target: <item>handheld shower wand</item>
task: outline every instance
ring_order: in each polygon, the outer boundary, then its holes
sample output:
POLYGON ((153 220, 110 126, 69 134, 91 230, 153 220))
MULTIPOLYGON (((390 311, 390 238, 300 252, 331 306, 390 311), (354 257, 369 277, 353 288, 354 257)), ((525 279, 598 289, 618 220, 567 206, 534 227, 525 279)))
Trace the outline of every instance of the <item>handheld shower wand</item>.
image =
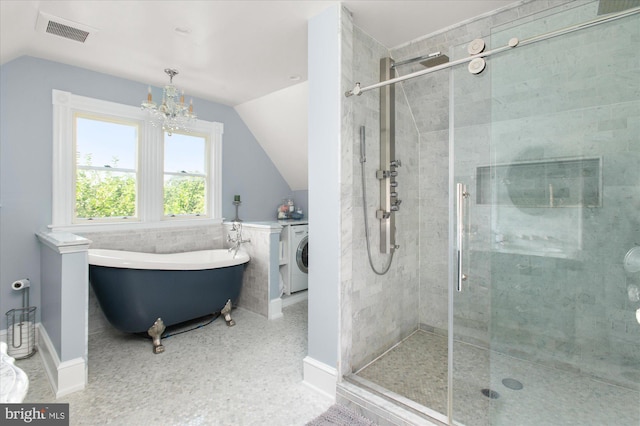
POLYGON ((366 162, 366 157, 365 136, 365 126, 361 126, 360 129, 360 155, 361 153, 360 159, 360 163, 362 163, 366 162))
POLYGON ((378 275, 383 275, 388 272, 392 263, 395 250, 391 251, 388 262, 382 270, 377 270, 373 263, 370 246, 370 238, 367 212, 366 183, 364 165, 366 161, 365 148, 365 126, 360 126, 360 154, 362 189, 363 209, 365 233, 366 245, 369 263, 374 273, 378 275))

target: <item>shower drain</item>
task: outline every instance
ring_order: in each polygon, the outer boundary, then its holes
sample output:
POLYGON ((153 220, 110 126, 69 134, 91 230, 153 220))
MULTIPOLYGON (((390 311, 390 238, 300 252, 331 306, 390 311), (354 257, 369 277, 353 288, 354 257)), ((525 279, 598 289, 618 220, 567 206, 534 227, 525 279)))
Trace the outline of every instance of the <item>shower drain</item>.
POLYGON ((497 399, 500 397, 499 393, 493 390, 486 388, 485 388, 481 390, 481 392, 484 396, 489 398, 492 399, 497 399))
POLYGON ((523 389, 523 384, 519 381, 515 379, 510 378, 506 378, 502 380, 503 385, 508 388, 514 390, 519 390, 523 389))

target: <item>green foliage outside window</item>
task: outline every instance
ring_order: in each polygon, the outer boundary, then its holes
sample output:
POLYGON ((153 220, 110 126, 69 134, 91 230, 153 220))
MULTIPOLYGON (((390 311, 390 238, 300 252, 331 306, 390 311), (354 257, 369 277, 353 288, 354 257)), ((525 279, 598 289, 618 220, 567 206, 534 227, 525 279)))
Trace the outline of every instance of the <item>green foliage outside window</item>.
POLYGON ((83 218, 131 217, 135 215, 136 195, 135 180, 130 174, 78 169, 76 180, 76 217, 83 218))
MULTIPOLYGON (((135 178, 133 173, 86 169, 78 168, 76 178, 76 218, 105 218, 134 217, 136 212, 136 185, 135 178)), ((205 213, 205 181, 204 177, 186 176, 172 176, 164 182, 164 215, 201 215, 205 213)), ((87 156, 85 165, 91 165, 91 157, 87 156)), ((117 167, 118 160, 113 158, 113 167, 117 167)))
POLYGON ((164 215, 171 215, 194 214, 205 214, 205 182, 204 178, 191 176, 187 177, 180 177, 174 176, 165 181, 164 188, 164 215))

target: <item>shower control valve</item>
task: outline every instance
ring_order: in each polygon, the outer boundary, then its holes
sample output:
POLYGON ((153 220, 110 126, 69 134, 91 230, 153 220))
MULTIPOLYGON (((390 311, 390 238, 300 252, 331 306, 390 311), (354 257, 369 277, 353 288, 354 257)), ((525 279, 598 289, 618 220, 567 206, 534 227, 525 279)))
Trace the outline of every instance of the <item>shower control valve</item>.
POLYGON ((391 177, 396 177, 398 173, 397 171, 381 170, 377 170, 376 173, 376 178, 380 180, 385 179, 391 177))
POLYGON ((380 209, 376 211, 376 218, 379 219, 383 220, 384 219, 389 219, 391 214, 390 212, 387 212, 381 209, 380 209))

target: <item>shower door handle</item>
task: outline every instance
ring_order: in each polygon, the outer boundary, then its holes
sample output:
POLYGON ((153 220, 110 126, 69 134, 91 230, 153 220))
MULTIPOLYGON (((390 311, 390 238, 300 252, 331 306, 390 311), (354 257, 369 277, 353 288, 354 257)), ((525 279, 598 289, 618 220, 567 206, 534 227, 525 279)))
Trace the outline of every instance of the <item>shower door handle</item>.
POLYGON ((456 205, 457 226, 457 291, 462 292, 462 282, 466 280, 467 276, 463 272, 463 268, 464 246, 463 248, 464 219, 465 215, 464 206, 465 201, 469 196, 465 185, 461 183, 457 183, 456 187, 457 193, 457 207, 456 205))

